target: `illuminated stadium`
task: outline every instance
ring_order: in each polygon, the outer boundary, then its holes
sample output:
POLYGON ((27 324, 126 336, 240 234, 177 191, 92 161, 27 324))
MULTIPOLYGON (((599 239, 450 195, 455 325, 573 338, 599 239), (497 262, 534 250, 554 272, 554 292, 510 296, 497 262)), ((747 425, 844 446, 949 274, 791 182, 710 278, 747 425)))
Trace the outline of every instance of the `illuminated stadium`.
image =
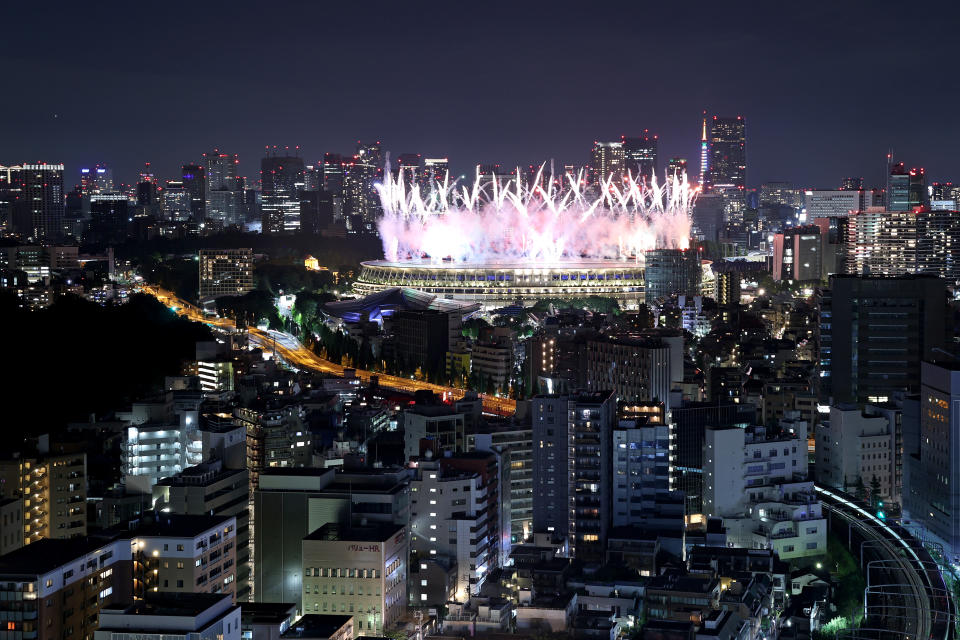
POLYGON ((405 186, 401 178, 392 178, 389 170, 380 191, 384 214, 378 225, 386 259, 364 262, 354 286, 355 293, 365 296, 395 287, 413 288, 447 299, 480 304, 488 308, 519 302, 530 305, 537 301, 601 296, 615 298, 626 308, 634 308, 644 300, 644 268, 646 252, 656 249, 686 250, 690 244, 690 207, 696 192, 678 175, 660 186, 653 175, 649 181, 608 177, 593 189, 586 189, 584 175, 568 174, 561 179, 543 174, 543 168, 527 187, 514 178, 504 184, 477 176, 472 188, 436 182, 425 189, 405 186))
POLYGON ((539 300, 600 296, 616 298, 625 308, 634 308, 643 300, 644 282, 643 267, 635 261, 617 260, 572 260, 549 264, 511 263, 487 263, 433 262, 429 260, 383 261, 364 262, 354 288, 356 294, 367 295, 394 287, 409 287, 448 299, 481 304, 487 308, 505 305, 520 301, 531 305, 539 300))

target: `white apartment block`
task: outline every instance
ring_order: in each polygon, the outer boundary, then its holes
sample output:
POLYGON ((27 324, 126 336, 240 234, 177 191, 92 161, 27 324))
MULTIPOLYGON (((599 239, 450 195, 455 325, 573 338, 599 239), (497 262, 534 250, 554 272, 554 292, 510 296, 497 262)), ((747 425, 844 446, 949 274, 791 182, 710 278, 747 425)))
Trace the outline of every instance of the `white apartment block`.
POLYGON ((127 427, 121 447, 123 479, 128 491, 149 494, 158 480, 176 475, 188 467, 202 462, 203 452, 202 434, 198 428, 198 414, 194 411, 187 411, 179 414, 179 424, 145 422, 127 427))
MULTIPOLYGON (((416 477, 410 482, 411 522, 411 547, 418 557, 435 561, 439 560, 456 565, 456 585, 453 598, 459 602, 466 602, 469 596, 477 595, 489 570, 498 563, 491 550, 496 548, 491 538, 497 535, 497 504, 490 505, 488 491, 480 475, 453 469, 442 469, 439 460, 426 460, 419 463, 416 477)), ((423 589, 416 589, 425 603, 429 585, 421 585, 423 589)), ((429 603, 433 606, 442 606, 446 603, 429 603)))
POLYGON ((773 549, 784 560, 826 553, 827 525, 812 482, 807 480, 807 462, 806 423, 801 421, 783 421, 780 428, 750 427, 707 428, 705 433, 704 466, 704 511, 705 515, 722 517, 730 542, 739 547, 773 549))

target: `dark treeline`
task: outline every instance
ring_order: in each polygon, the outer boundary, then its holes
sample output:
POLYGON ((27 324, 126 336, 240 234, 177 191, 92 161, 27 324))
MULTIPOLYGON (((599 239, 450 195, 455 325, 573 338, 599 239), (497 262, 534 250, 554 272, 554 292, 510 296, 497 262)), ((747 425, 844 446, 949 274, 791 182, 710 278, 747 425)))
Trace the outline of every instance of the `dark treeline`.
POLYGON ((18 426, 3 430, 3 440, 13 446, 11 439, 58 429, 70 421, 84 420, 92 413, 103 415, 121 407, 131 400, 158 390, 165 376, 181 373, 183 363, 194 358, 196 341, 213 339, 208 327, 181 318, 150 296, 137 294, 126 304, 102 306, 74 296, 62 296, 46 309, 35 311, 20 310, 11 294, 0 296, 0 308, 8 338, 9 367, 5 391, 8 424, 18 426))

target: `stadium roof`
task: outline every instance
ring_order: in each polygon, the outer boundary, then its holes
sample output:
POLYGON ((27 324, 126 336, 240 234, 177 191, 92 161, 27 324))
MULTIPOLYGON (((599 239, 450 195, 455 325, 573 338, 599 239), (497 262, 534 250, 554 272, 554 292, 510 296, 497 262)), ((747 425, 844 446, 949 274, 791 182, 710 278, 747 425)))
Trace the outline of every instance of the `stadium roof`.
POLYGON ((480 304, 442 298, 436 295, 409 288, 394 287, 360 298, 328 303, 321 307, 322 312, 329 316, 339 318, 347 322, 358 322, 365 315, 372 321, 382 322, 383 318, 388 317, 397 311, 416 310, 434 310, 444 312, 459 312, 465 316, 480 310, 480 304))

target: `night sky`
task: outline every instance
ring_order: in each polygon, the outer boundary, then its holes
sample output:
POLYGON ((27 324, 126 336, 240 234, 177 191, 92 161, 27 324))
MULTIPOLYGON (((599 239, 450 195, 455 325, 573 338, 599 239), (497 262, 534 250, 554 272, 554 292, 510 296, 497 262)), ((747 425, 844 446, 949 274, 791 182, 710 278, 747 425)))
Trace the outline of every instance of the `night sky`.
POLYGON ((835 187, 844 175, 864 175, 872 185, 880 182, 886 149, 911 166, 925 166, 931 179, 960 180, 958 109, 958 9, 954 3, 855 2, 710 2, 463 2, 260 1, 256 2, 16 2, 4 7, 4 99, 0 100, 0 164, 42 160, 66 162, 69 184, 76 183, 80 166, 102 161, 114 168, 117 179, 130 181, 145 160, 163 177, 172 177, 183 163, 216 146, 240 156, 242 174, 255 175, 264 145, 299 145, 308 163, 329 152, 353 153, 356 140, 381 140, 386 151, 450 157, 454 170, 471 173, 474 163, 586 163, 592 141, 640 133, 645 127, 660 136, 661 163, 678 154, 697 166, 700 113, 744 116, 747 122, 748 184, 787 179, 804 186, 835 187))

